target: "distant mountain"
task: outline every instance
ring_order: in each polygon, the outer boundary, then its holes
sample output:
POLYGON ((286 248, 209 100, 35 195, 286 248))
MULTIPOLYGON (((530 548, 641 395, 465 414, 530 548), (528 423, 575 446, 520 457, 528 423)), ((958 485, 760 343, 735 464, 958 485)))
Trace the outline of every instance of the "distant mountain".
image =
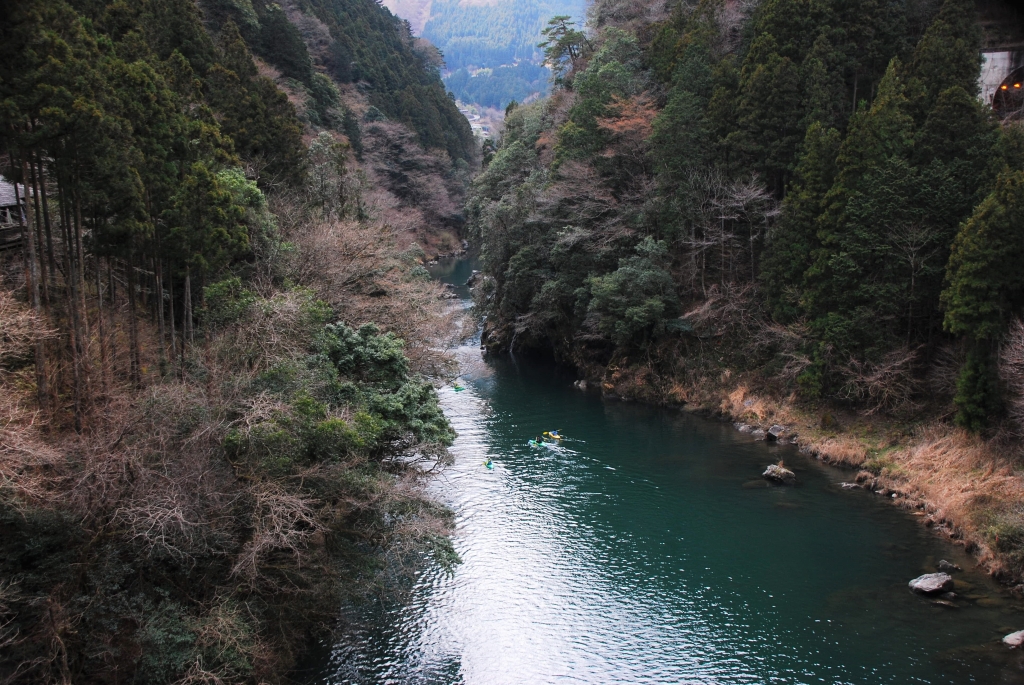
POLYGON ((421 35, 425 24, 429 18, 432 3, 431 0, 384 0, 382 4, 395 15, 408 21, 412 30, 415 35, 421 35))
POLYGON ((503 108, 512 100, 520 101, 547 91, 549 72, 541 65, 541 53, 535 46, 541 39, 541 32, 551 17, 558 15, 571 15, 582 26, 586 10, 586 0, 527 0, 523 2, 504 0, 385 0, 385 5, 399 16, 409 21, 413 32, 430 41, 443 53, 445 61, 444 81, 449 90, 461 101, 486 107, 503 108))

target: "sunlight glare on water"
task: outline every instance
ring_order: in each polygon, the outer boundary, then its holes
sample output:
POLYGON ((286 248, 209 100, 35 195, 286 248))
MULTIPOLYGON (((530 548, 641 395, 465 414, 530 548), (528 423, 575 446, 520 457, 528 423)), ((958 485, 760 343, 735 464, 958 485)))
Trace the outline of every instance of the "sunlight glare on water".
MULTIPOLYGON (((837 482, 852 475, 815 464, 791 448, 767 445, 719 424, 673 411, 603 400, 573 389, 571 375, 536 363, 482 359, 477 340, 458 350, 466 390, 441 389, 441 402, 459 436, 452 450, 456 461, 430 489, 456 512, 455 546, 463 561, 451 577, 432 565, 423 570, 407 602, 370 614, 364 629, 324 654, 311 683, 529 684, 576 683, 1023 683, 1019 658, 999 645, 1001 635, 1024 627, 1024 614, 983 576, 971 570, 957 576, 960 608, 943 607, 909 593, 905 584, 944 557, 968 569, 972 562, 960 551, 934 537, 907 514, 863 491, 843 492, 837 482), (767 487, 758 474, 779 457, 798 472, 799 488, 767 487), (528 439, 557 428, 567 437, 558 448, 530 448, 528 439)), ((462 262, 450 279, 461 284, 469 274, 462 262)))

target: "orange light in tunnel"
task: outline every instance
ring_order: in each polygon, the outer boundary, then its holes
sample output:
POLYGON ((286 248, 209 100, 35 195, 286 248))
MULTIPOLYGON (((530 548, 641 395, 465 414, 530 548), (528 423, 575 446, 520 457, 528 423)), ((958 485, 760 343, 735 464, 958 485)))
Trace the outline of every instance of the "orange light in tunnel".
POLYGON ((1015 83, 1013 87, 1018 89, 1021 88, 1021 83, 1015 83))
POLYGON ((1008 88, 1008 86, 1004 84, 1005 85, 1001 85, 1000 88, 1002 90, 1007 90, 1008 88))

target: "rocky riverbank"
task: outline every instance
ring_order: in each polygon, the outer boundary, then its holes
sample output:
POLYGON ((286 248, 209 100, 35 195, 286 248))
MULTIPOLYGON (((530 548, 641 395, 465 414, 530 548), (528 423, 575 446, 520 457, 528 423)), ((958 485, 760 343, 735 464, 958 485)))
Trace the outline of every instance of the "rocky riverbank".
POLYGON ((583 367, 578 389, 601 393, 608 398, 667 405, 734 423, 737 429, 767 440, 790 443, 824 463, 857 471, 847 488, 861 488, 911 512, 936 533, 965 548, 982 569, 1009 587, 1013 594, 1024 597, 1024 514, 1018 504, 1024 500, 1024 473, 1020 469, 1020 443, 1004 433, 987 438, 973 435, 932 416, 897 418, 863 414, 818 403, 801 402, 795 395, 777 397, 754 376, 722 371, 717 381, 688 385, 659 377, 648 368, 612 365, 607 367, 583 367))

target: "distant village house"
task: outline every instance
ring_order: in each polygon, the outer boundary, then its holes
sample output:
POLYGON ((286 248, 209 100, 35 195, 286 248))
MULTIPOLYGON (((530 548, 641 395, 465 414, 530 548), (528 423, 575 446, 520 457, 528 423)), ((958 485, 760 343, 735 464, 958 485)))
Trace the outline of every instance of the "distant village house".
POLYGON ((25 204, 25 186, 21 184, 13 184, 0 175, 0 251, 20 247, 22 227, 26 219, 25 204))

